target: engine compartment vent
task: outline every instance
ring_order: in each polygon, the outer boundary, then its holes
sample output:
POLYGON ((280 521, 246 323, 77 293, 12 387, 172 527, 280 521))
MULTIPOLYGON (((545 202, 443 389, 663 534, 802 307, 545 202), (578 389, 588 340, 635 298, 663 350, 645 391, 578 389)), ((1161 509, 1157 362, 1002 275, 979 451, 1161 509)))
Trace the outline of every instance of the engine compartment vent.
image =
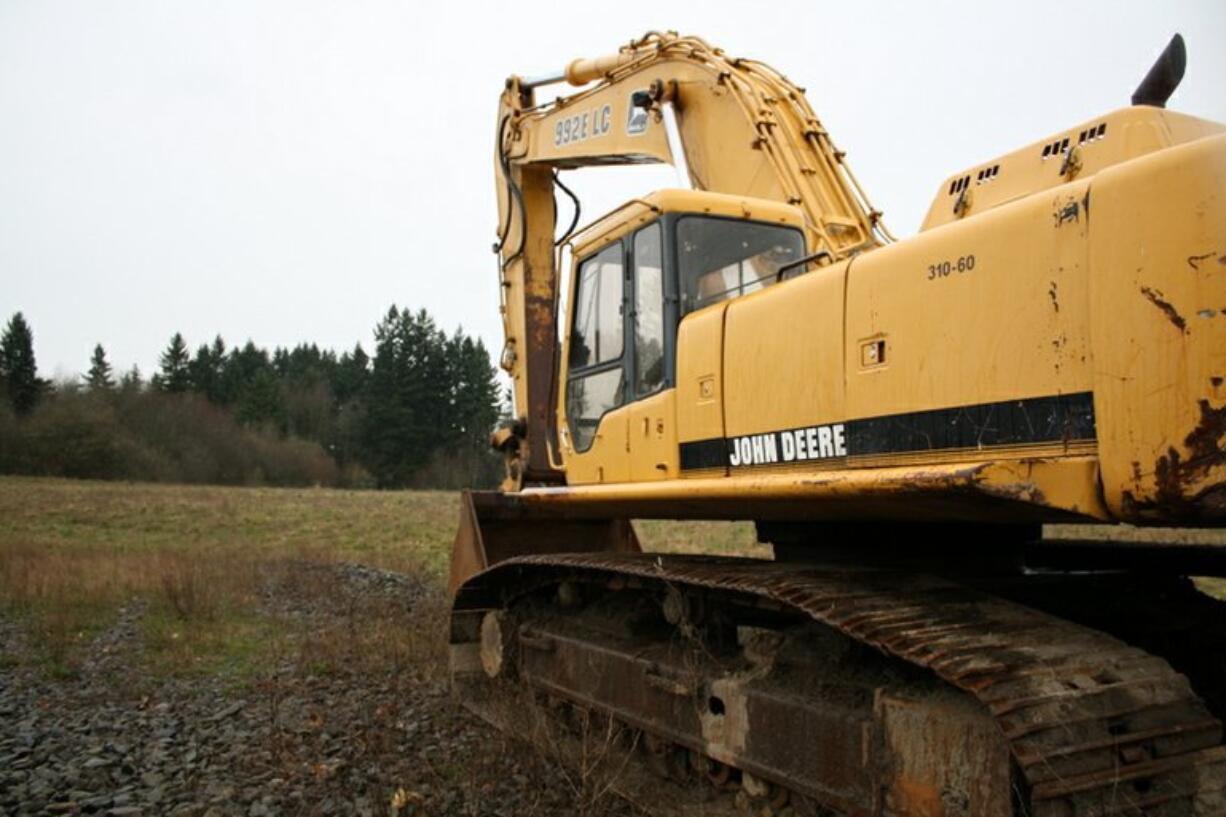
POLYGON ((1082 131, 1079 135, 1078 143, 1083 144, 1087 142, 1097 141, 1105 136, 1106 128, 1107 127, 1105 122, 1082 131))
POLYGON ((1044 146, 1041 159, 1046 160, 1054 156, 1063 155, 1069 148, 1070 139, 1066 137, 1061 140, 1059 140, 1044 146))
MULTIPOLYGON (((1065 137, 1043 146, 1042 159, 1046 160, 1056 156, 1062 156, 1068 152, 1070 145, 1071 137, 1065 137)), ((1082 145, 1099 140, 1105 137, 1107 124, 1103 122, 1081 131, 1078 136, 1077 144, 1082 145)))

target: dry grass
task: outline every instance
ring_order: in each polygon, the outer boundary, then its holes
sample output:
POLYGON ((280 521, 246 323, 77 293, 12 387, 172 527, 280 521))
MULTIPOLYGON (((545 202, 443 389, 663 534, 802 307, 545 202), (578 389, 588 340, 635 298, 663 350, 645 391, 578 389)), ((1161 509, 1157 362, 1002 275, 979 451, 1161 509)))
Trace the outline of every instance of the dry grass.
MULTIPOLYGON (((391 492, 180 486, 0 477, 0 606, 26 619, 39 657, 52 673, 70 673, 83 645, 112 624, 122 605, 138 599, 148 607, 143 623, 146 659, 154 669, 167 672, 245 672, 260 666, 277 643, 276 623, 258 612, 260 589, 268 577, 302 563, 349 561, 424 577, 435 598, 426 606, 438 620, 405 622, 403 610, 375 605, 347 611, 342 622, 308 634, 301 645, 303 660, 322 670, 365 660, 442 667, 443 583, 458 514, 455 492, 391 492)), ((646 550, 770 557, 770 548, 757 543, 751 523, 645 521, 636 525, 646 550)), ((1226 541, 1225 532, 1180 532, 1178 541, 1226 541)), ((1226 598, 1226 580, 1204 580, 1202 587, 1226 598)), ((1128 538, 1155 536, 1149 531, 1118 529, 1110 535, 1128 538)), ((299 593, 325 593, 300 575, 299 593)))
POLYGON ((757 541, 755 528, 752 522, 642 520, 634 523, 644 550, 660 552, 689 554, 702 553, 772 559, 772 548, 757 541))
MULTIPOLYGON (((302 562, 350 561, 424 577, 437 596, 427 607, 438 621, 405 623, 401 610, 370 607, 346 611, 347 626, 330 625, 308 633, 300 647, 306 661, 321 671, 368 659, 442 667, 443 582, 458 514, 458 496, 453 492, 390 492, 216 487, 0 477, 0 605, 26 619, 39 659, 52 674, 72 673, 84 646, 113 623, 122 605, 140 599, 149 609, 142 622, 146 662, 157 672, 251 672, 263 668, 284 632, 257 611, 261 584, 302 562)), ((639 533, 647 549, 680 552, 708 549, 727 554, 768 555, 746 523, 666 522, 641 522, 639 533)), ((308 595, 326 592, 309 584, 319 577, 297 575, 297 592, 308 595)))
POLYGON ((1095 539, 1107 541, 1171 544, 1226 545, 1226 529, 1175 529, 1145 528, 1122 524, 1120 525, 1047 525, 1044 529, 1046 538, 1083 539, 1095 539))
MULTIPOLYGON (((439 492, 390 493, 176 486, 0 477, 0 604, 26 620, 38 658, 52 674, 72 673, 82 647, 113 623, 122 605, 139 599, 149 607, 143 623, 146 657, 153 668, 169 672, 250 670, 267 654, 275 622, 257 613, 261 582, 270 574, 298 561, 354 561, 438 579, 445 569, 457 511, 455 494, 439 492)), ((364 630, 364 640, 388 635, 390 624, 382 634, 364 630)))

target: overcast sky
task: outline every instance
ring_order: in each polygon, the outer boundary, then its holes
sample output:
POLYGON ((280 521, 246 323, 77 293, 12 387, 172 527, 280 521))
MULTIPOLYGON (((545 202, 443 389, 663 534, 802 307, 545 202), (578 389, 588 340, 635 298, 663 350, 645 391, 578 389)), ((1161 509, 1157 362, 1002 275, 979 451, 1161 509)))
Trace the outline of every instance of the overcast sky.
MULTIPOLYGON (((182 331, 193 348, 215 336, 270 346, 312 341, 338 349, 360 341, 370 350, 372 328, 391 303, 426 308, 450 331, 460 324, 496 350, 502 345, 492 244, 495 228, 492 153, 497 96, 507 74, 544 74, 576 57, 603 54, 652 28, 697 34, 732 54, 764 60, 807 88, 810 101, 896 235, 914 234, 943 176, 1122 105, 1175 30, 1188 40, 1188 72, 1171 108, 1226 122, 1226 2, 922 3, 719 2, 515 3, 415 2, 0 0, 0 321, 21 309, 33 326, 41 374, 67 376, 85 369, 94 343, 103 342, 117 370, 136 364, 148 375, 173 331, 182 331)), ((674 183, 671 168, 586 170, 572 175, 592 216, 630 196, 674 183)))

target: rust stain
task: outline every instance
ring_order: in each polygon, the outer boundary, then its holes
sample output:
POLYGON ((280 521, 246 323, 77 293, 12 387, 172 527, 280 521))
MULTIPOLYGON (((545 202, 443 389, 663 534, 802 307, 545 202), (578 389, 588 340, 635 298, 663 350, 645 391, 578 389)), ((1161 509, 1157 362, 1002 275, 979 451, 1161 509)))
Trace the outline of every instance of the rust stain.
POLYGON ((1201 262, 1213 257, 1213 253, 1207 253, 1202 255, 1188 256, 1187 261, 1188 265, 1195 271, 1199 271, 1201 262))
POLYGON ((1221 447, 1221 440, 1226 434, 1226 406, 1215 408, 1211 407, 1207 399, 1197 401, 1201 414, 1200 424, 1185 438, 1185 443, 1191 455, 1191 461, 1214 459, 1218 461, 1226 461, 1226 456, 1221 447))
MULTIPOLYGON (((1175 447, 1169 447, 1167 453, 1157 460, 1154 473, 1157 485, 1157 497, 1160 502, 1170 507, 1182 507, 1188 503, 1184 490, 1206 477, 1212 468, 1226 463, 1226 453, 1222 448, 1222 440, 1226 433, 1226 405, 1216 408, 1212 407, 1207 399, 1200 399, 1198 403, 1200 414, 1199 424, 1185 437, 1184 444, 1188 455, 1186 461, 1175 447)), ((1220 485, 1208 489, 1205 493, 1212 495, 1222 494, 1220 485)), ((1197 498, 1192 498, 1192 504, 1200 504, 1197 498)))
POLYGON ((922 815, 922 817, 944 817, 945 811, 940 792, 929 782, 900 776, 896 778, 890 792, 891 805, 900 813, 922 815))
POLYGON ((1059 208, 1054 215, 1056 222, 1055 226, 1058 228, 1069 222, 1079 223, 1080 205, 1075 201, 1071 201, 1059 208))
POLYGON ((1168 320, 1182 332, 1186 332, 1186 321, 1171 304, 1164 299, 1160 291, 1146 287, 1142 287, 1140 291, 1144 294, 1146 298, 1163 312, 1167 316, 1168 320))

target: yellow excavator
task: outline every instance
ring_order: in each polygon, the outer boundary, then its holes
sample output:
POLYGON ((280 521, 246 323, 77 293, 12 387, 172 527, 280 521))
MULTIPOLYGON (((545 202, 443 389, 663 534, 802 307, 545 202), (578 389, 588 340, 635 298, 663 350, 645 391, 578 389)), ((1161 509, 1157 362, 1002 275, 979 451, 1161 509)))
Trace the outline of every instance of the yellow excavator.
POLYGON ((493 437, 508 466, 501 490, 465 493, 451 567, 451 674, 461 701, 502 727, 526 734, 542 720, 578 741, 577 722, 617 725, 626 760, 612 786, 652 810, 692 813, 1080 817, 1226 814, 1226 607, 1187 577, 1226 575, 1226 550, 1197 540, 1115 536, 1117 525, 1212 529, 1226 520, 1226 126, 1165 109, 1185 67, 1184 41, 1176 36, 1125 106, 943 179, 918 235, 898 242, 887 231, 799 87, 759 61, 733 58, 695 37, 653 32, 606 57, 577 60, 548 77, 510 77, 500 98, 496 140, 499 283, 506 340, 500 361, 514 382, 514 420, 493 437), (751 520, 773 560, 642 553, 633 519, 751 520), (579 203, 559 175, 582 166, 672 163, 681 183, 631 200, 578 231, 579 203), (541 88, 564 81, 578 90, 539 102, 541 88))

